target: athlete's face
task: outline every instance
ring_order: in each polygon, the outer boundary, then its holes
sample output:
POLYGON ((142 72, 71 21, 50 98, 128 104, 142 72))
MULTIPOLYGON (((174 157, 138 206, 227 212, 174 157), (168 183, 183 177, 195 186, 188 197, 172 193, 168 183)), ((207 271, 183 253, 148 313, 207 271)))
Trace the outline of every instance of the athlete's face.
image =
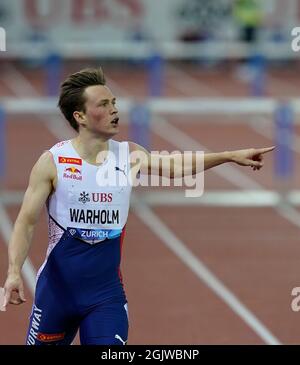
POLYGON ((91 131, 108 137, 112 137, 119 132, 119 125, 118 123, 119 119, 118 115, 118 111, 116 107, 116 99, 115 97, 107 86, 95 85, 96 86, 91 86, 85 89, 84 95, 86 100, 85 107, 85 112, 81 114, 83 119, 81 124, 87 129, 91 131))

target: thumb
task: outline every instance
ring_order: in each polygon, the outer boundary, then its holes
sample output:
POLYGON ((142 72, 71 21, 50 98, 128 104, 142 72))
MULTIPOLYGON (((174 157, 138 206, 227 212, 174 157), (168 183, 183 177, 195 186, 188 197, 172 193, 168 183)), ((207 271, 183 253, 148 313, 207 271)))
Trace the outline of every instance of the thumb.
POLYGON ((20 298, 23 302, 27 302, 26 301, 24 293, 24 289, 22 285, 19 289, 19 294, 20 298))
POLYGON ((263 163, 259 161, 253 160, 248 160, 249 163, 248 164, 249 166, 254 167, 262 167, 263 165, 263 163))

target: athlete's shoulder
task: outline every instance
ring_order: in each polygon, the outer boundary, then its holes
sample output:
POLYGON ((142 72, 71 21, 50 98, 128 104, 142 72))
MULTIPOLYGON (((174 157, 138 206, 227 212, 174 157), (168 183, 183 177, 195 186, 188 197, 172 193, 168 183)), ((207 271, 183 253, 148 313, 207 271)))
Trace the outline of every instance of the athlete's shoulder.
POLYGON ((53 156, 51 152, 47 150, 43 152, 37 161, 35 165, 42 169, 48 169, 52 167, 55 167, 53 156))
POLYGON ((31 172, 31 177, 41 181, 44 180, 54 180, 56 176, 56 169, 52 154, 48 151, 44 151, 40 157, 38 159, 34 165, 31 172))

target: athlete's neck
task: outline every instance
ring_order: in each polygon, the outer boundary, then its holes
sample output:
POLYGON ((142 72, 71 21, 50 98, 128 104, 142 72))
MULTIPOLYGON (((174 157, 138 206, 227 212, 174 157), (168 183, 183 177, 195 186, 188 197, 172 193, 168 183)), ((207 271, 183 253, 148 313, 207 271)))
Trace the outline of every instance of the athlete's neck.
POLYGON ((99 153, 103 152, 107 152, 109 148, 108 143, 108 139, 105 139, 98 136, 87 135, 81 132, 77 137, 72 140, 72 144, 75 149, 82 159, 92 164, 99 164, 103 163, 107 153, 101 154, 102 158, 99 158, 99 153))

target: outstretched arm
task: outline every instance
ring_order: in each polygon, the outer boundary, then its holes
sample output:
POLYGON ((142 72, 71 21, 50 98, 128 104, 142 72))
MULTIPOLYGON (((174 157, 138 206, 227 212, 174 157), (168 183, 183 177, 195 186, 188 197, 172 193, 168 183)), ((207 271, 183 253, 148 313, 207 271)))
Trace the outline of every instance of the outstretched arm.
POLYGON ((274 151, 275 146, 271 146, 273 147, 254 149, 255 148, 232 151, 217 153, 208 153, 204 155, 204 170, 208 169, 223 163, 229 162, 233 162, 239 165, 244 166, 249 166, 253 168, 253 170, 259 170, 263 165, 263 155, 268 152, 274 151))
POLYGON ((143 174, 152 174, 174 178, 176 177, 189 176, 225 163, 232 162, 242 166, 248 166, 258 171, 263 165, 263 155, 275 149, 274 145, 273 147, 254 149, 255 148, 215 153, 210 153, 198 154, 195 152, 168 154, 167 155, 148 153, 143 147, 131 142, 130 145, 130 150, 135 152, 134 157, 135 166, 139 166, 135 169, 138 170, 143 174))
POLYGON ((25 301, 24 290, 21 275, 21 270, 28 253, 32 240, 33 231, 41 212, 43 206, 52 190, 56 177, 56 169, 50 152, 45 152, 39 159, 33 168, 31 173, 28 187, 25 193, 23 203, 15 223, 8 250, 9 262, 8 275, 4 286, 5 294, 4 308, 8 303, 15 304, 20 304, 25 301), (13 297, 13 293, 16 293, 16 298, 13 297))

